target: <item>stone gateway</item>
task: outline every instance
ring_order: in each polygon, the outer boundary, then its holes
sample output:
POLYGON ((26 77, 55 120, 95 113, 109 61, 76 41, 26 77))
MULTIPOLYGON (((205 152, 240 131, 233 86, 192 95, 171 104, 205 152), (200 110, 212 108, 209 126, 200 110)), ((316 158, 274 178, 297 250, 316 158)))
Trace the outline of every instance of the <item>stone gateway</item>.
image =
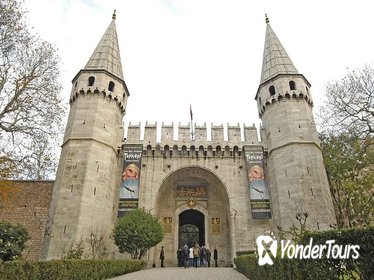
POLYGON ((123 124, 129 93, 123 75, 114 14, 111 22, 86 65, 73 79, 70 100, 70 111, 62 147, 61 157, 54 187, 43 249, 43 259, 57 259, 76 242, 81 241, 89 244, 99 236, 104 240, 98 254, 108 257, 121 257, 110 238, 115 220, 135 208, 140 208, 156 216, 163 226, 165 234, 162 242, 150 250, 145 258, 149 265, 158 264, 161 249, 164 245, 165 266, 177 266, 177 251, 185 245, 191 247, 196 243, 218 253, 218 266, 230 266, 239 252, 254 250, 256 237, 267 231, 277 232, 277 225, 287 229, 293 224, 297 225, 296 214, 308 213, 308 227, 317 230, 328 229, 335 221, 333 207, 312 112, 313 102, 310 82, 299 73, 266 18, 266 31, 261 78, 257 93, 253 93, 262 123, 259 134, 255 126, 228 126, 226 130, 222 125, 193 125, 193 136, 190 130, 192 126, 179 124, 175 129, 179 132, 174 136, 174 126, 161 124, 161 140, 157 140, 157 124, 145 124, 144 139, 140 139, 141 129, 139 124, 129 124, 126 137, 123 124))

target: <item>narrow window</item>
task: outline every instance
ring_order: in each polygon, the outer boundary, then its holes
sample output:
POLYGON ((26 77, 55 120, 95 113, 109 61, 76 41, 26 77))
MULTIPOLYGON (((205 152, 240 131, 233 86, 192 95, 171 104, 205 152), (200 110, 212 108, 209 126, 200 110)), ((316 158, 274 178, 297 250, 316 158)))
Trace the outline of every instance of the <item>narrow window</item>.
POLYGON ((309 93, 309 90, 307 86, 306 88, 306 92, 309 93))
POLYGON ((275 87, 274 86, 270 86, 269 89, 270 94, 271 96, 275 95, 275 87))
POLYGON ((93 86, 95 81, 95 77, 94 76, 90 76, 88 80, 88 86, 93 86))
POLYGON ((294 81, 290 81, 289 84, 290 90, 296 90, 296 85, 294 81))
POLYGON ((114 87, 115 85, 113 81, 110 81, 108 86, 108 90, 112 92, 114 91, 114 87))

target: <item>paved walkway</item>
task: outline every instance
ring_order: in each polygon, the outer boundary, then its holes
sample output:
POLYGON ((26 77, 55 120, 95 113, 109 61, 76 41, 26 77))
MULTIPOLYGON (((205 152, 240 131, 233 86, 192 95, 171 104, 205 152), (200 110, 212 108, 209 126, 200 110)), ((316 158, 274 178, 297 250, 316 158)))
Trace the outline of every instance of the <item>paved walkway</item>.
POLYGON ((127 274, 119 277, 111 278, 111 280, 173 280, 248 280, 248 278, 243 275, 232 268, 187 268, 187 269, 176 267, 164 268, 151 268, 127 274))

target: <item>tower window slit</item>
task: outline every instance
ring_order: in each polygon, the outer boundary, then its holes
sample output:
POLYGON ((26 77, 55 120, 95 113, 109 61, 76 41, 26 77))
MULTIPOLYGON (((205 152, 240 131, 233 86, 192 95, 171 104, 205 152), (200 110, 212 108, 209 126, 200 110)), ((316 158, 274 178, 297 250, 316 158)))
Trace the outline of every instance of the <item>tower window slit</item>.
POLYGON ((63 233, 65 234, 66 230, 66 224, 64 227, 63 233))
POLYGON ((88 80, 88 86, 93 86, 95 81, 95 77, 91 76, 90 76, 88 80))
POLYGON ((290 90, 296 90, 296 85, 294 81, 290 81, 289 84, 290 90))
POLYGON ((309 189, 311 190, 311 195, 314 196, 313 189, 314 188, 309 189))
POLYGON ((276 94, 275 89, 275 87, 274 86, 270 86, 269 89, 270 95, 272 96, 276 94))
POLYGON ((73 192, 73 185, 71 185, 71 192, 73 192))
POLYGON ((290 199, 290 191, 288 189, 288 195, 290 199))
POLYGON ((113 81, 110 81, 108 86, 108 90, 111 92, 115 91, 114 90, 115 85, 113 81))
POLYGON ((96 195, 96 186, 94 189, 94 195, 96 195))

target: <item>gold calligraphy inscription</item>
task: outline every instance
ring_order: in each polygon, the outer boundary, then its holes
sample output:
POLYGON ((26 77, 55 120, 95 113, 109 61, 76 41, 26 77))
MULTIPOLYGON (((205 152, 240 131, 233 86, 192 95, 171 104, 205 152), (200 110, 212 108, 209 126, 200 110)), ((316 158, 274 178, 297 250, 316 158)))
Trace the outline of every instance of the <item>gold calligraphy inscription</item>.
POLYGON ((221 233, 221 219, 219 218, 211 218, 211 231, 212 235, 220 235, 221 233))
POLYGON ((164 217, 164 233, 172 233, 172 217, 164 217))
POLYGON ((197 197, 206 198, 207 196, 207 185, 178 185, 177 188, 177 196, 180 197, 197 197))

